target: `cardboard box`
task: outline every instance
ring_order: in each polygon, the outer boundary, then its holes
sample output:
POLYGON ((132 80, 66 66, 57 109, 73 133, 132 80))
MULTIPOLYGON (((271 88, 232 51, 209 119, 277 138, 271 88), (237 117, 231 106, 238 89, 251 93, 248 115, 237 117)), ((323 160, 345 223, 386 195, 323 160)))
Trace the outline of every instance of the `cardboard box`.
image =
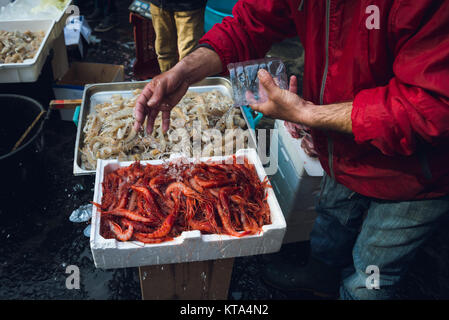
MULTIPOLYGON (((124 65, 116 65, 96 63, 74 62, 71 65, 67 73, 58 81, 53 86, 53 90, 55 95, 55 99, 59 100, 76 99, 82 99, 83 95, 84 87, 87 84, 119 82, 124 81, 124 65)), ((60 109, 62 120, 72 121, 74 112, 74 109, 60 109)))
POLYGON ((60 33, 54 41, 53 44, 53 49, 54 53, 52 61, 53 79, 58 80, 64 76, 68 72, 69 68, 69 64, 66 46, 64 40, 64 34, 60 33))

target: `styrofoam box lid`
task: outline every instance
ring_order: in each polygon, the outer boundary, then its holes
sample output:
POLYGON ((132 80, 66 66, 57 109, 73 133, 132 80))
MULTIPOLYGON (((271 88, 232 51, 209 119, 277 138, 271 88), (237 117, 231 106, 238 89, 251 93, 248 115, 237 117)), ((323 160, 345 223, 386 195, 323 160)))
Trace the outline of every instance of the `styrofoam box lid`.
MULTIPOLYGON (((92 223, 90 243, 94 261, 96 267, 105 269, 154 265, 220 259, 276 252, 280 249, 286 229, 286 223, 282 212, 272 188, 268 188, 267 202, 271 212, 272 224, 263 226, 260 234, 245 236, 240 238, 227 235, 209 234, 203 234, 199 231, 186 231, 171 241, 152 244, 146 244, 136 241, 121 242, 114 239, 105 239, 100 234, 100 214, 94 205, 92 216, 92 223)), ((129 166, 134 161, 121 162, 114 160, 99 160, 97 164, 94 198, 94 202, 100 203, 102 196, 102 182, 105 174, 124 166, 129 166)), ((267 176, 255 149, 241 149, 236 152, 237 158, 245 156, 255 167, 261 181, 267 176)), ((199 158, 200 161, 222 161, 232 156, 199 158)), ((164 160, 141 161, 142 164, 162 164, 164 160)), ((191 162, 198 161, 197 159, 186 159, 191 162)), ((181 155, 172 155, 171 160, 181 155)))
POLYGON ((287 130, 284 124, 284 120, 275 120, 275 128, 279 130, 279 139, 282 139, 283 143, 287 150, 290 157, 287 157, 292 161, 299 176, 303 176, 303 169, 310 176, 323 176, 324 172, 320 162, 317 158, 313 158, 307 155, 304 151, 301 145, 302 139, 294 139, 287 130))

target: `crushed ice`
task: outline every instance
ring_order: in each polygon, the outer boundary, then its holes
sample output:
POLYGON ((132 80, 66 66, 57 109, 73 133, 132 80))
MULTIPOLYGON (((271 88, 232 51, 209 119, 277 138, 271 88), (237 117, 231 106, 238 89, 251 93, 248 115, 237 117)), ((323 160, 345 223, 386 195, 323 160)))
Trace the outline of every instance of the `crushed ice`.
POLYGON ((91 227, 90 223, 84 230, 83 233, 86 237, 90 237, 91 227))
POLYGON ((73 211, 69 218, 70 221, 75 223, 86 222, 90 220, 92 216, 92 209, 93 205, 89 203, 90 204, 83 205, 81 206, 77 209, 73 211))

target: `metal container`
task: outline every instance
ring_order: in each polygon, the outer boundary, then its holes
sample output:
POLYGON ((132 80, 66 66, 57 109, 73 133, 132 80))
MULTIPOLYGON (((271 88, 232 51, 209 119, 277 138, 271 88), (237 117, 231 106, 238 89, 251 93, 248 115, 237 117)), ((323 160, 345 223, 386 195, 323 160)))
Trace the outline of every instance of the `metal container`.
MULTIPOLYGON (((143 89, 149 81, 139 81, 137 82, 123 82, 86 85, 84 90, 81 108, 78 122, 78 126, 75 146, 73 171, 74 175, 90 175, 95 174, 96 170, 87 170, 82 168, 81 163, 81 153, 79 150, 82 145, 83 138, 83 128, 89 114, 95 112, 94 105, 105 102, 114 94, 121 94, 124 98, 131 97, 133 89, 143 89)), ((218 90, 225 95, 232 97, 232 88, 228 79, 221 77, 209 77, 189 87, 189 90, 195 92, 206 92, 214 90, 218 90)), ((249 141, 249 148, 255 148, 257 147, 255 130, 251 128, 246 117, 245 113, 241 110, 250 134, 249 141)))

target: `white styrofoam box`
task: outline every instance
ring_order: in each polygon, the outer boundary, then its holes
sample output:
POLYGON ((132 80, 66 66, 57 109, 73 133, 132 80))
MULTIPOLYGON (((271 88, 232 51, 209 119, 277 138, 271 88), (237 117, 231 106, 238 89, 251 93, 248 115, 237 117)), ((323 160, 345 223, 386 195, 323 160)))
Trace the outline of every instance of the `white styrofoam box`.
POLYGON ((275 128, 279 130, 278 139, 278 150, 274 149, 275 144, 270 144, 270 155, 277 152, 278 156, 278 169, 276 173, 269 178, 285 218, 287 222, 287 228, 283 243, 287 243, 308 240, 316 216, 315 207, 315 202, 316 196, 319 192, 322 173, 322 167, 317 159, 312 159, 306 155, 302 149, 300 140, 292 138, 281 121, 276 120, 275 124, 275 128))
POLYGON ((324 172, 320 163, 318 159, 309 157, 304 151, 301 145, 302 139, 294 139, 287 130, 284 124, 284 120, 275 120, 275 129, 279 129, 279 139, 282 140, 288 155, 291 159, 294 166, 299 175, 302 176, 305 169, 307 175, 312 176, 322 176, 324 172))
POLYGON ((10 31, 19 31, 24 32, 28 30, 35 32, 36 31, 45 31, 45 36, 40 46, 33 59, 29 59, 21 63, 14 63, 0 64, 0 83, 35 82, 39 76, 48 54, 51 46, 51 35, 55 22, 52 20, 18 20, 14 21, 0 21, 0 30, 10 31))
MULTIPOLYGON (((94 261, 96 267, 105 269, 154 265, 197 261, 221 259, 235 257, 270 253, 278 251, 281 247, 286 228, 285 220, 273 190, 269 187, 267 200, 271 213, 272 224, 263 226, 260 234, 245 236, 239 238, 227 235, 209 234, 203 234, 199 231, 186 231, 171 241, 153 244, 146 244, 136 241, 121 242, 114 239, 105 239, 100 234, 100 214, 94 205, 92 216, 90 243, 94 261)), ((105 174, 120 167, 130 165, 133 161, 121 162, 114 160, 98 160, 97 165, 94 196, 94 202, 100 203, 102 196, 102 182, 105 174)), ((255 149, 241 149, 236 152, 237 159, 244 156, 254 165, 261 181, 267 176, 255 149)), ((200 158, 200 161, 221 161, 230 157, 228 156, 212 157, 200 158)), ((141 161, 142 164, 161 164, 164 160, 151 160, 149 161, 141 161)), ((187 159, 192 162, 198 159, 187 159)), ((172 155, 172 159, 180 155, 172 155)))

